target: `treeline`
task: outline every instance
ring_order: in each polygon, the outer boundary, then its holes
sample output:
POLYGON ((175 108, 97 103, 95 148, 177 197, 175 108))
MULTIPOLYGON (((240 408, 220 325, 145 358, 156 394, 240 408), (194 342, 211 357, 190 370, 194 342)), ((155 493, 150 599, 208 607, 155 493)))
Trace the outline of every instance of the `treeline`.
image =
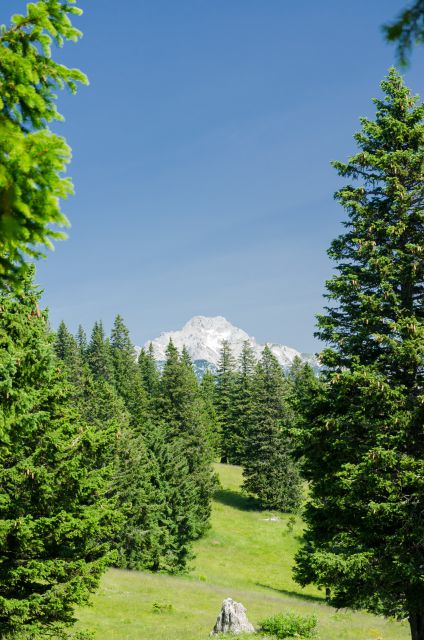
POLYGON ((55 352, 63 362, 75 390, 75 401, 84 418, 104 425, 112 422, 119 425, 119 439, 116 449, 116 476, 113 484, 123 516, 123 526, 115 542, 119 555, 118 564, 123 567, 173 571, 184 567, 190 555, 190 542, 205 532, 210 514, 210 499, 217 482, 210 467, 213 460, 243 465, 244 489, 265 508, 292 511, 299 507, 302 497, 300 468, 293 455, 296 429, 301 413, 300 406, 318 381, 311 367, 297 359, 289 373, 285 373, 268 347, 258 363, 248 342, 244 344, 239 361, 235 359, 227 342, 223 342, 217 373, 206 372, 201 381, 197 380, 189 354, 184 348, 180 354, 170 340, 163 369, 158 371, 152 344, 148 349, 142 349, 137 359, 126 326, 118 314, 108 338, 100 322, 95 322, 89 341, 81 327, 74 338, 62 321, 55 338, 55 352))
POLYGON ((218 483, 211 467, 214 455, 213 436, 208 411, 187 353, 180 354, 172 344, 168 345, 166 361, 160 376, 151 352, 142 352, 138 361, 126 327, 121 317, 117 315, 110 336, 106 337, 101 322, 95 322, 89 342, 81 327, 73 337, 62 321, 55 336, 54 347, 73 389, 75 406, 85 422, 112 435, 110 442, 110 463, 114 469, 109 489, 120 515, 119 524, 114 534, 113 546, 117 554, 114 563, 123 568, 173 572, 184 569, 191 556, 191 542, 205 532, 209 523, 211 497, 218 483))

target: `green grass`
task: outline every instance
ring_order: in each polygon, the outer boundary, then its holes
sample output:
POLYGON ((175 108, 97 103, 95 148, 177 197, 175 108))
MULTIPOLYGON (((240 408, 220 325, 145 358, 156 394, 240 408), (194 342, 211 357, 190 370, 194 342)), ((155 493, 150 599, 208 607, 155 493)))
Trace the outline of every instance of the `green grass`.
POLYGON ((407 625, 362 613, 347 611, 337 611, 326 605, 321 592, 314 588, 301 589, 291 578, 291 568, 302 530, 302 522, 298 517, 292 531, 288 527, 289 516, 258 511, 255 504, 240 493, 241 472, 239 468, 229 465, 216 465, 223 485, 214 502, 211 528, 207 535, 195 545, 196 556, 189 575, 180 577, 127 571, 110 570, 102 580, 101 588, 93 600, 93 607, 80 610, 80 626, 95 632, 96 640, 206 640, 219 612, 222 600, 228 596, 242 602, 247 607, 249 620, 255 625, 262 619, 280 612, 290 611, 304 615, 317 615, 319 640, 407 640, 409 636, 407 625), (267 519, 276 514, 280 520, 274 521, 267 519))

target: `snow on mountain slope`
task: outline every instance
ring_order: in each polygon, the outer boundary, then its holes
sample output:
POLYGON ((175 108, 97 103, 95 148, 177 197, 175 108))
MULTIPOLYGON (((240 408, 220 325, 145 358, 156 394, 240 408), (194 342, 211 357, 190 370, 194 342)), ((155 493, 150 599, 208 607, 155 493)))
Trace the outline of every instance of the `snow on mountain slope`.
MULTIPOLYGON (((265 346, 257 342, 255 338, 250 336, 243 330, 234 326, 222 316, 211 317, 195 316, 187 322, 181 330, 162 333, 159 337, 146 343, 145 348, 152 342, 156 359, 160 361, 164 360, 166 349, 170 339, 179 350, 186 347, 193 361, 203 360, 209 362, 214 368, 218 364, 220 352, 223 340, 227 340, 235 357, 239 358, 245 340, 249 342, 258 360, 265 346)), ((296 355, 312 364, 317 364, 314 357, 300 353, 292 348, 282 345, 267 343, 272 352, 283 367, 290 367, 296 355)))

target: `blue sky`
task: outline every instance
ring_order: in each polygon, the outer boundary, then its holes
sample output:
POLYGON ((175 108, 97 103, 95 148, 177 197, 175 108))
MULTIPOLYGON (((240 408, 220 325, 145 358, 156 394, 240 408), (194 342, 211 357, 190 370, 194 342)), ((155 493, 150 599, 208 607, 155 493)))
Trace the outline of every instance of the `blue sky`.
MULTIPOLYGON (((261 341, 281 342, 307 352, 320 348, 313 336, 315 315, 323 305, 324 281, 333 269, 325 250, 339 231, 344 213, 332 200, 340 182, 329 160, 344 159, 355 151, 352 135, 358 128, 359 115, 373 115, 372 97, 378 94, 378 84, 394 60, 394 48, 382 42, 381 23, 395 16, 405 4, 402 0, 352 0, 299 0, 295 3, 279 0, 81 0, 84 16, 77 21, 85 36, 78 45, 68 45, 60 55, 67 64, 84 69, 92 83, 73 97, 65 95, 59 101, 67 123, 55 127, 72 145, 74 158, 70 170, 77 194, 63 206, 72 223, 69 240, 60 244, 37 269, 53 326, 62 318, 73 331, 80 322, 89 330, 95 319, 102 319, 108 329, 116 313, 121 313, 138 345, 164 330, 177 329, 193 315, 223 315, 261 341)), ((415 51, 406 79, 415 92, 423 92, 424 49, 415 51)), ((23 3, 5 0, 0 15, 2 23, 23 3)))

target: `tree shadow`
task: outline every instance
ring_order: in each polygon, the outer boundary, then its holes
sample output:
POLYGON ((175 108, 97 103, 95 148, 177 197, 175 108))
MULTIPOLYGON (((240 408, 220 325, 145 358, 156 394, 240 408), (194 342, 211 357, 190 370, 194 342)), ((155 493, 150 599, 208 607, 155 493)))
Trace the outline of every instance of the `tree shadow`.
POLYGON ((262 511, 259 501, 253 498, 244 495, 236 491, 225 489, 220 489, 215 492, 214 497, 216 501, 224 505, 245 511, 262 511))
POLYGON ((327 603, 324 596, 320 597, 321 596, 314 596, 307 594, 302 593, 279 588, 272 587, 271 585, 266 584, 257 582, 256 585, 257 586, 268 589, 286 596, 299 598, 300 599, 311 602, 317 602, 323 604, 327 603))

